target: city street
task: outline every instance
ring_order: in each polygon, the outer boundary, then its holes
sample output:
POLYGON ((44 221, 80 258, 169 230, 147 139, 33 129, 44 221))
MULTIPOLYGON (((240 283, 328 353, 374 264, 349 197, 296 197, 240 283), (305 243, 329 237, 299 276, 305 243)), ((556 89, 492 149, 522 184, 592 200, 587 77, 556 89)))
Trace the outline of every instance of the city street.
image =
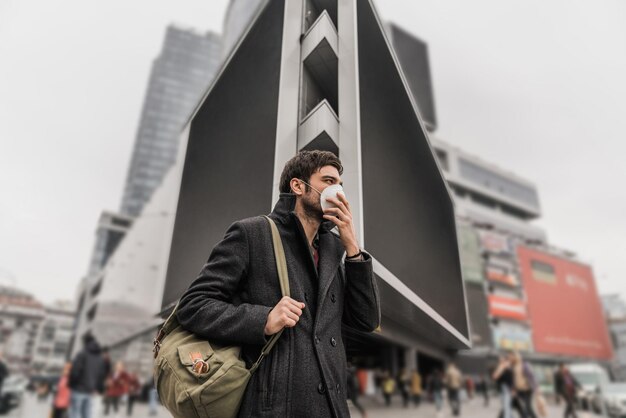
MULTIPOLYGON (((367 418, 406 418, 410 417, 437 418, 449 418, 453 416, 447 406, 437 415, 433 404, 427 403, 422 405, 418 408, 411 407, 405 409, 400 406, 400 399, 396 398, 392 407, 386 408, 381 400, 369 398, 361 400, 367 409, 367 418)), ((22 407, 5 416, 9 418, 47 418, 49 413, 49 404, 37 401, 35 396, 26 393, 22 407)), ((494 400, 488 408, 483 407, 482 400, 475 399, 462 404, 461 416, 468 418, 484 418, 497 417, 498 411, 498 403, 494 400)), ((142 418, 149 417, 147 405, 139 403, 134 410, 133 417, 142 418)), ((548 418, 560 418, 563 412, 561 408, 550 404, 548 418)), ((156 418, 169 418, 170 416, 165 409, 161 407, 156 418)), ((123 407, 118 414, 110 414, 109 417, 126 417, 126 411, 123 407)), ((350 407, 352 417, 359 418, 360 414, 355 408, 350 407)), ((579 418, 590 418, 598 416, 586 413, 579 413, 579 418)), ((93 418, 100 418, 105 416, 101 413, 94 413, 93 418)))

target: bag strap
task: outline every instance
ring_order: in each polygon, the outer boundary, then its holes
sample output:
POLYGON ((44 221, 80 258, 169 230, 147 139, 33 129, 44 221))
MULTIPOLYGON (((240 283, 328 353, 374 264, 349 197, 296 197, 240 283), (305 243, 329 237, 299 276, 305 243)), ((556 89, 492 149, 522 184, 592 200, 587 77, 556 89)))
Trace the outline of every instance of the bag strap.
MULTIPOLYGON (((290 291, 288 273, 285 254, 280 235, 274 221, 267 216, 263 216, 268 221, 271 231, 275 258, 282 296, 290 296, 290 291)), ((162 341, 167 335, 179 325, 176 315, 180 301, 178 302, 167 319, 159 330, 157 335, 154 340, 154 345, 153 350, 155 359, 157 357, 162 341)), ((282 334, 282 328, 279 332, 271 336, 262 349, 259 357, 250 369, 250 373, 253 374, 259 366, 261 362, 270 352, 282 334)))
MULTIPOLYGON (((277 228, 273 220, 267 216, 263 216, 266 218, 270 225, 272 236, 274 252, 281 290, 283 296, 290 296, 288 273, 283 245, 277 228)), ((262 361, 270 352, 282 334, 284 328, 278 332, 270 337, 270 338, 261 351, 260 356, 250 369, 250 373, 253 374, 259 366, 262 361)))

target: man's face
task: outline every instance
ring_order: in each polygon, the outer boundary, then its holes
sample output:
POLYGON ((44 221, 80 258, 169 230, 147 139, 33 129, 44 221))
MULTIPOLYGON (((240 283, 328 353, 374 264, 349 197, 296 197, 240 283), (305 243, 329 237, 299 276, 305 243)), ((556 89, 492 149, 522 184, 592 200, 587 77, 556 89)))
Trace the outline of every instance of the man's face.
POLYGON ((324 166, 312 174, 308 182, 312 187, 308 187, 304 184, 300 184, 300 191, 303 191, 298 196, 301 200, 304 209, 307 215, 322 220, 324 214, 321 206, 320 195, 324 189, 333 184, 342 184, 342 182, 338 170, 332 166, 324 166))

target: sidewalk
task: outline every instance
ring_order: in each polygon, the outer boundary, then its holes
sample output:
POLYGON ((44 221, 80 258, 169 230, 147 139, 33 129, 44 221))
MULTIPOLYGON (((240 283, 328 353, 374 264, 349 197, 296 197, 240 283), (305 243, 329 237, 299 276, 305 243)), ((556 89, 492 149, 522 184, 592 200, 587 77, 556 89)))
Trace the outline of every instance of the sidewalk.
MULTIPOLYGON (((408 408, 402 408, 400 397, 395 397, 390 408, 386 407, 381 399, 370 397, 362 397, 360 401, 366 409, 368 418, 453 418, 449 406, 445 403, 443 410, 437 413, 432 403, 423 403, 417 408, 412 405, 408 408)), ((470 418, 497 418, 499 410, 499 403, 497 398, 492 398, 489 407, 484 407, 482 399, 477 398, 462 403, 461 412, 461 417, 470 418)), ((21 408, 1 417, 16 418, 47 418, 49 411, 49 403, 39 403, 32 394, 25 394, 21 408)), ((132 416, 136 418, 149 418, 147 404, 136 403, 132 416)), ((563 416, 563 408, 550 404, 548 418, 559 418, 563 416)), ((170 414, 161 406, 158 414, 152 417, 159 418, 171 418, 170 414)), ((126 418, 125 404, 118 414, 109 414, 110 418, 126 418)), ((349 401, 351 416, 355 418, 360 418, 359 412, 349 401)), ((579 418, 594 418, 599 416, 582 412, 578 414, 579 418)), ((103 418, 102 411, 98 412, 95 407, 93 418, 103 418)))

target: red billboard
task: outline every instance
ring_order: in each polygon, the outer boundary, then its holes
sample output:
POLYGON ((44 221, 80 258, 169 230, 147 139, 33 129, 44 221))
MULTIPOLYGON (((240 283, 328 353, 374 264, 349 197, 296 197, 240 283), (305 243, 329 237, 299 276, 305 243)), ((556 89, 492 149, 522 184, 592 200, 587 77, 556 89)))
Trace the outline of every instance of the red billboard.
POLYGON ((589 266, 526 247, 519 246, 517 251, 522 279, 527 298, 527 308, 533 331, 533 344, 536 352, 568 355, 608 360, 613 356, 609 335, 592 271, 589 266))
POLYGON ((519 320, 523 320, 527 319, 527 311, 523 301, 518 299, 496 295, 488 295, 489 307, 490 316, 501 318, 505 318, 519 320))

